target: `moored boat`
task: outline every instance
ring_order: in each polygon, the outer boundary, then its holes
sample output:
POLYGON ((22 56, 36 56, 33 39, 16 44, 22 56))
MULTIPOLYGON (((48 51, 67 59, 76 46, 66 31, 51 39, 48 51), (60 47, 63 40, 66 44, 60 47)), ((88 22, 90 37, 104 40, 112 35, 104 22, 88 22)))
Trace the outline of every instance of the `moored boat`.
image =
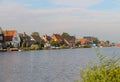
POLYGON ((0 52, 6 52, 8 50, 6 49, 0 49, 0 52))
POLYGON ((9 48, 8 51, 18 51, 18 48, 9 48))

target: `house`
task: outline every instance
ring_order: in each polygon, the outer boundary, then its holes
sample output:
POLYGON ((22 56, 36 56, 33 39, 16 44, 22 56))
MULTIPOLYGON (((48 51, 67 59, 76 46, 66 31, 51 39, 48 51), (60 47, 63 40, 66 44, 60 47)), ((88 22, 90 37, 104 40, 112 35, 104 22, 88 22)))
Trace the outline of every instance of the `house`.
POLYGON ((85 38, 87 40, 87 44, 98 44, 99 43, 99 39, 97 37, 89 36, 86 36, 82 38, 85 38))
POLYGON ((21 42, 20 37, 16 30, 5 30, 4 32, 3 30, 4 36, 4 40, 8 47, 19 47, 20 45, 20 40, 21 42))
POLYGON ((87 40, 87 43, 88 41, 91 45, 93 43, 94 37, 90 36, 84 36, 83 38, 87 40))
POLYGON ((12 41, 13 47, 17 47, 15 48, 20 47, 20 42, 21 42, 19 34, 16 32, 13 37, 12 41))
POLYGON ((82 43, 83 45, 87 43, 87 39, 83 38, 81 38, 80 41, 81 45, 82 43))
POLYGON ((50 43, 51 39, 51 37, 47 35, 43 35, 42 38, 44 41, 44 42, 49 43, 50 43))
POLYGON ((24 32, 25 33, 19 33, 19 34, 21 41, 21 47, 30 47, 32 43, 31 41, 31 37, 24 32))
POLYGON ((118 47, 120 47, 120 42, 115 45, 118 47))
POLYGON ((105 41, 100 41, 98 45, 99 46, 105 46, 106 42, 105 44, 105 41))
POLYGON ((42 41, 43 39, 45 43, 44 46, 45 47, 50 47, 50 45, 51 37, 47 35, 43 35, 42 37, 42 41))
POLYGON ((4 34, 2 28, 0 26, 0 43, 4 42, 4 34))
POLYGON ((0 48, 2 48, 2 45, 4 41, 4 34, 2 28, 0 26, 0 48))
POLYGON ((52 40, 57 41, 60 43, 64 42, 63 41, 63 40, 60 34, 54 34, 51 36, 52 40))
POLYGON ((68 36, 64 38, 64 42, 70 47, 75 47, 75 37, 73 36, 68 36))
POLYGON ((40 44, 41 39, 39 35, 31 35, 30 38, 31 36, 31 40, 33 44, 40 44))

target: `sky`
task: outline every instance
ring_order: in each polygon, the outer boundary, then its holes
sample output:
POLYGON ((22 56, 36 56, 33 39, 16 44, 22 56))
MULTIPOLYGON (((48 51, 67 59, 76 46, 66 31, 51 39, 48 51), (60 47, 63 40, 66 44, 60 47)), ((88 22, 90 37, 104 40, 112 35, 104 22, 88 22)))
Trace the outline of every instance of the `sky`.
POLYGON ((0 28, 1 26, 3 30, 9 30, 14 29, 21 33, 25 32, 29 34, 32 32, 39 32, 41 36, 44 34, 52 35, 54 33, 59 33, 66 32, 79 38, 83 37, 84 36, 93 36, 97 37, 101 40, 108 40, 116 42, 120 41, 120 33, 119 35, 120 29, 120 0, 0 0, 0 28))

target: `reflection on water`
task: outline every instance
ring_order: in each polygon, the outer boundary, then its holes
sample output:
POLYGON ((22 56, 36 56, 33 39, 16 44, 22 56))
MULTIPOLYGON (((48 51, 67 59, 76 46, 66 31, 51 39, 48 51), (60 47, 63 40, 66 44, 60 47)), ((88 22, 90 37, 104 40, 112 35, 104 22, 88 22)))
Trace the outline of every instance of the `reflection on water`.
MULTIPOLYGON (((51 50, 30 51, 16 52, 8 52, 0 53, 0 82, 74 82, 74 81, 77 77, 79 74, 79 68, 85 66, 85 64, 89 61, 97 61, 96 56, 94 53, 94 49, 92 48, 87 49, 87 48, 85 49, 75 49, 51 50)), ((110 53, 115 51, 119 52, 119 49, 117 48, 103 48, 103 49, 106 53, 110 53)))

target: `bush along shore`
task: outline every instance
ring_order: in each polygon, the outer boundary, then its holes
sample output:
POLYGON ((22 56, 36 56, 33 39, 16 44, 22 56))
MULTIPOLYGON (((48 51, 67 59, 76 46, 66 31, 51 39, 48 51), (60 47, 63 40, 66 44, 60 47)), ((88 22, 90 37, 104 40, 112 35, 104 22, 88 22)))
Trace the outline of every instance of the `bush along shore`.
POLYGON ((90 64, 92 63, 86 64, 88 65, 84 68, 80 69, 80 75, 77 80, 74 81, 77 82, 120 82, 120 58, 115 58, 117 57, 111 58, 109 58, 105 56, 100 54, 101 53, 97 53, 97 56, 99 60, 99 64, 90 64))

